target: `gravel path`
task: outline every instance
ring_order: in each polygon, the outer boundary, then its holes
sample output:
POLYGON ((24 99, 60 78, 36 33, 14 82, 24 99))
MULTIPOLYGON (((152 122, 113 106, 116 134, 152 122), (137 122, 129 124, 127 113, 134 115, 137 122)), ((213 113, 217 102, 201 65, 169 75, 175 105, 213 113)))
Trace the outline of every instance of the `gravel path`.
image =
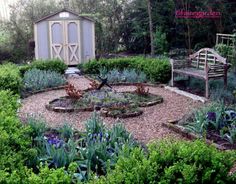
MULTIPOLYGON (((162 126, 162 122, 166 122, 169 120, 175 120, 179 119, 194 108, 199 107, 202 103, 194 101, 190 99, 159 87, 149 87, 149 92, 155 94, 161 95, 164 99, 164 103, 153 106, 142 108, 144 112, 141 116, 125 119, 121 119, 128 131, 132 133, 135 138, 142 142, 146 143, 152 140, 159 139, 165 137, 173 136, 176 138, 180 138, 180 135, 174 133, 162 126)), ((47 121, 48 125, 52 127, 57 127, 64 124, 65 122, 70 124, 74 127, 80 130, 84 129, 84 122, 91 116, 91 112, 65 113, 59 113, 53 112, 46 110, 45 105, 50 101, 56 98, 67 95, 64 90, 55 90, 57 91, 52 91, 36 94, 27 98, 22 100, 22 106, 19 113, 20 118, 25 119, 28 115, 32 115, 39 116, 43 118, 47 121)), ((81 89, 85 89, 89 87, 89 82, 86 78, 82 77, 75 77, 68 79, 71 83, 75 84, 77 88, 81 89)), ((116 86, 113 88, 119 91, 132 91, 136 88, 133 86, 116 86)), ((116 123, 116 120, 112 118, 103 118, 106 126, 110 127, 112 124, 116 123)))

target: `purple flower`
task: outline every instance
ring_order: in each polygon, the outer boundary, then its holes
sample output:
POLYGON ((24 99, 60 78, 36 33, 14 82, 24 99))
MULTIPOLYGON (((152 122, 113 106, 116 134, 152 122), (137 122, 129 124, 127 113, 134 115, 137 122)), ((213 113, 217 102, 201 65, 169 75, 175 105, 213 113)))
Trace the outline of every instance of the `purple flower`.
POLYGON ((208 112, 206 118, 210 121, 216 121, 216 113, 214 112, 208 112))
POLYGON ((60 148, 64 143, 64 141, 59 138, 55 135, 54 134, 50 134, 46 136, 46 141, 47 139, 48 144, 55 146, 56 148, 60 148))

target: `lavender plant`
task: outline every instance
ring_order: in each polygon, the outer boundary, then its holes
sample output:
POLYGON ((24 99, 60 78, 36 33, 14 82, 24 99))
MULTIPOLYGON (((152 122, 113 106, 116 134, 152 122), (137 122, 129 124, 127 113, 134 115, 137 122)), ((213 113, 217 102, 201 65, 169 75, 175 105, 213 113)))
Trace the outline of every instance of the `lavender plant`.
POLYGON ((34 69, 27 71, 24 75, 23 80, 24 90, 32 92, 33 91, 41 90, 43 89, 60 86, 65 84, 66 82, 66 80, 63 75, 60 74, 53 71, 48 71, 36 69, 34 69))
POLYGON ((108 72, 107 70, 103 69, 101 70, 100 71, 100 76, 104 76, 108 78, 108 82, 112 83, 125 82, 133 83, 140 82, 147 82, 147 77, 145 73, 143 72, 139 72, 134 69, 125 69, 121 71, 114 69, 108 72))

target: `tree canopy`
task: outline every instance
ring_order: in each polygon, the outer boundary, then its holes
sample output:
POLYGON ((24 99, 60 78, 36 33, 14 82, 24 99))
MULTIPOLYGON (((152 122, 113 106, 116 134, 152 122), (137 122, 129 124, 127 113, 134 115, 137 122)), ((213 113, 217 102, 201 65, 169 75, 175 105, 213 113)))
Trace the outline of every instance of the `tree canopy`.
MULTIPOLYGON (((113 52, 125 51, 130 53, 147 54, 151 52, 150 26, 149 22, 151 14, 152 21, 153 39, 154 48, 156 54, 162 54, 173 48, 177 48, 198 49, 202 47, 212 47, 215 43, 215 37, 217 32, 224 33, 233 33, 236 26, 236 3, 231 0, 164 0, 166 1, 158 0, 70 0, 69 8, 81 14, 92 17, 96 22, 96 53, 101 54, 113 52), (181 19, 175 17, 175 10, 196 11, 202 11, 206 12, 213 11, 221 12, 221 17, 214 19, 203 18, 195 19, 181 19), (150 2, 150 15, 148 12, 148 2, 150 2)), ((2 22, 0 40, 4 39, 5 48, 1 43, 0 48, 0 54, 8 52, 10 59, 16 62, 29 59, 32 57, 28 51, 27 46, 30 39, 33 39, 33 27, 34 21, 48 14, 63 8, 63 1, 45 0, 19 0, 17 3, 11 6, 11 13, 10 20, 6 22, 2 22)))

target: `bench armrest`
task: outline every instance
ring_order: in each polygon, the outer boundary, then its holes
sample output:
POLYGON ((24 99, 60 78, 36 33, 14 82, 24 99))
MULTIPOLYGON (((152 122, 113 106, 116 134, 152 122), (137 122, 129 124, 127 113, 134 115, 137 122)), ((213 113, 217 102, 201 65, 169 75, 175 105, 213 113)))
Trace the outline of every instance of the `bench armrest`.
POLYGON ((213 72, 211 71, 216 72, 222 72, 226 71, 226 73, 229 68, 230 68, 231 64, 209 64, 208 67, 208 72, 213 72))
POLYGON ((185 59, 178 60, 170 59, 170 62, 172 66, 172 69, 177 69, 186 68, 189 64, 188 60, 183 60, 185 59))

